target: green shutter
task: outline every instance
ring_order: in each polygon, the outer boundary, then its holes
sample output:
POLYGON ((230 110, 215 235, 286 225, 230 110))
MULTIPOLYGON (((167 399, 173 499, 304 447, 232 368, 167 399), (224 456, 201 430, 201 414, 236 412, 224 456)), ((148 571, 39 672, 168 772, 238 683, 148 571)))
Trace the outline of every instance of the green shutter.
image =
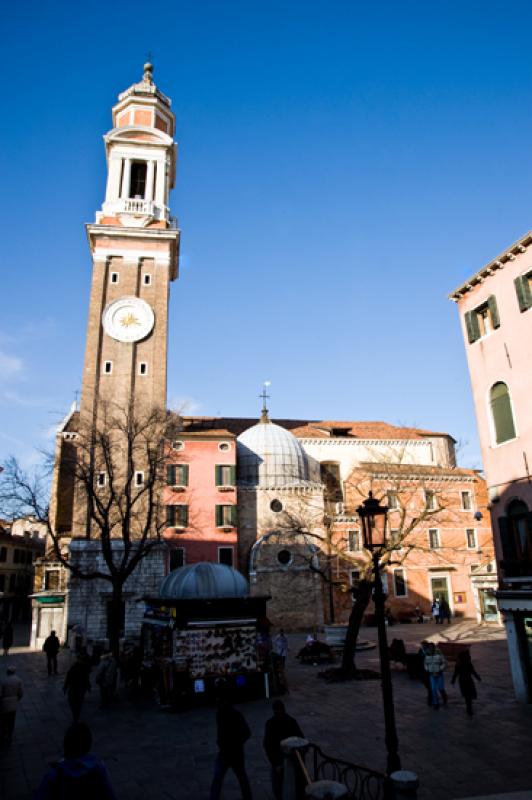
POLYGON ((491 317, 492 324, 494 329, 500 327, 500 323, 497 306, 496 299, 494 295, 488 297, 487 302, 491 317))
POLYGON ((236 485, 236 467, 235 465, 231 465, 230 470, 230 475, 231 485, 234 486, 236 485))
POLYGON ((215 468, 215 485, 217 486, 221 486, 222 484, 222 470, 221 465, 216 465, 215 468))
POLYGON ((188 505, 182 505, 181 507, 182 521, 182 526, 186 528, 187 526, 188 528, 188 505))
POLYGON ((528 276, 524 275, 522 276, 518 276, 514 281, 520 312, 523 312, 532 306, 532 295, 529 283, 528 276))
POLYGON ((174 485, 175 469, 176 468, 172 465, 168 465, 170 466, 167 466, 167 485, 172 486, 174 485))
POLYGON ((515 540, 513 532, 513 527, 510 520, 507 516, 502 516, 498 518, 499 532, 503 559, 511 561, 516 560, 517 556, 515 540))
POLYGON ((465 312, 465 321, 468 339, 469 343, 472 343, 476 341, 480 338, 480 330, 477 315, 475 311, 465 312))
POLYGON ((237 506, 232 504, 231 508, 231 512, 230 517, 231 521, 231 525, 235 527, 237 526, 237 506))
POLYGON ((222 508, 224 508, 220 505, 216 505, 215 508, 215 516, 216 526, 219 527, 223 524, 223 512, 222 508))
POLYGON ((508 387, 504 382, 498 382, 491 387, 490 394, 490 402, 494 427, 495 431, 496 443, 500 444, 511 439, 515 438, 515 428, 508 387))
POLYGON ((175 506, 169 504, 166 508, 166 522, 168 527, 173 527, 175 524, 175 506))
POLYGON ((181 485, 186 486, 188 486, 189 482, 189 465, 184 463, 181 467, 182 474, 181 477, 181 485))

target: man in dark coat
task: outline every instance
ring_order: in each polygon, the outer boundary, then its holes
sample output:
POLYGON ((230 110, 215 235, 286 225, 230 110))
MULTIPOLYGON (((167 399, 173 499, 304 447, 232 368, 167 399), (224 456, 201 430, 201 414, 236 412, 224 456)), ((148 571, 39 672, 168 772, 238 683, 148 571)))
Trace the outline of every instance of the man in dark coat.
POLYGON ((82 706, 85 694, 91 688, 89 679, 90 667, 85 658, 80 654, 77 659, 67 672, 63 689, 66 694, 72 713, 74 724, 79 721, 82 706))
POLYGON ((233 707, 225 689, 220 691, 217 706, 217 736, 218 752, 215 763, 214 774, 210 792, 210 800, 219 800, 223 782, 226 773, 230 767, 238 779, 243 800, 252 800, 252 794, 245 766, 244 744, 250 738, 251 732, 242 714, 233 707))
POLYGON ((277 700, 272 703, 273 716, 266 723, 263 744, 266 754, 271 765, 272 785, 274 795, 277 800, 281 800, 282 794, 284 760, 281 748, 281 742, 285 739, 291 737, 304 737, 299 725, 295 719, 286 713, 284 704, 281 700, 277 700))
POLYGON ((59 639, 57 638, 55 630, 52 630, 50 634, 46 639, 43 646, 43 650, 46 654, 47 660, 48 675, 56 674, 57 674, 57 656, 60 645, 59 639))

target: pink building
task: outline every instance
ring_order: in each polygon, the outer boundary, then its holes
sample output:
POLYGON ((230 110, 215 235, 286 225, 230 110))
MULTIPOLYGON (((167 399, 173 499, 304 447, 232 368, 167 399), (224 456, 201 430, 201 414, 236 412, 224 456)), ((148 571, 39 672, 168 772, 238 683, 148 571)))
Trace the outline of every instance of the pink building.
POLYGON ((164 538, 170 548, 170 558, 169 569, 202 561, 221 563, 237 568, 237 536, 236 449, 235 436, 226 430, 191 430, 177 432, 170 446, 164 502, 166 506, 166 527, 164 538))
POLYGON ((488 489, 499 574, 498 604, 506 626, 513 679, 517 698, 532 702, 532 480, 530 469, 532 462, 532 233, 528 233, 449 295, 458 305, 464 336, 488 489))

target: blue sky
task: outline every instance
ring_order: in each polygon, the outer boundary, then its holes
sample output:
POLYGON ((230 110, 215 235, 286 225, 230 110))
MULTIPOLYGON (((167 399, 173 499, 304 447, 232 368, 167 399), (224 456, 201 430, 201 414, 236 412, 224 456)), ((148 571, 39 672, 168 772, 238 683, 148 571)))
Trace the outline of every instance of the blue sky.
POLYGON ((146 54, 151 51, 157 85, 173 99, 179 145, 178 181, 171 204, 182 229, 182 277, 172 285, 168 401, 198 414, 257 415, 262 380, 271 379, 272 415, 303 418, 374 419, 447 431, 465 442, 460 461, 467 466, 480 466, 476 427, 457 311, 446 294, 531 227, 532 70, 529 41, 532 7, 529 3, 467 2, 206 1, 75 3, 58 1, 9 4, 3 14, 3 177, 2 314, 0 320, 0 460, 10 452, 31 464, 37 449, 50 446, 53 427, 67 410, 80 386, 91 266, 84 228, 102 203, 105 183, 104 133, 111 127, 110 111, 118 93, 140 78, 146 54))

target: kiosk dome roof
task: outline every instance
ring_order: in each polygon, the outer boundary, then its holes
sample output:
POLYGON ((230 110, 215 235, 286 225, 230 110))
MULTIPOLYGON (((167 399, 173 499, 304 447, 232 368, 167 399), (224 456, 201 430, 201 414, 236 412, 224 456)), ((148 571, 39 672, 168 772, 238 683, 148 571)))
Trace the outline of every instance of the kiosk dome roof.
POLYGON ((196 564, 178 568, 167 575, 160 584, 160 597, 169 599, 182 600, 228 598, 242 598, 250 596, 248 583, 241 573, 226 565, 214 563, 201 562, 196 564))

